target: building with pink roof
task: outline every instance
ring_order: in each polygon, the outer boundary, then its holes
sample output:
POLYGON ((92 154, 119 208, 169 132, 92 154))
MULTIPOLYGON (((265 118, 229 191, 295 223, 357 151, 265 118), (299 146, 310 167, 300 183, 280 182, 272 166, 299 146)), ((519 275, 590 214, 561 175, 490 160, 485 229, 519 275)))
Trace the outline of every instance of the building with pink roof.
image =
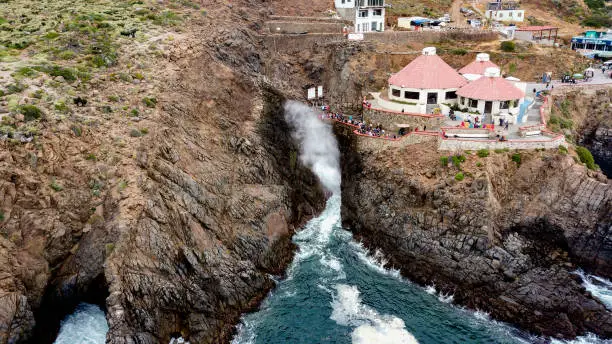
POLYGON ((467 79, 471 81, 478 79, 483 76, 487 68, 500 68, 495 63, 491 62, 489 54, 481 53, 477 55, 475 60, 471 63, 464 67, 459 70, 459 73, 463 75, 467 79))
POLYGON ((494 119, 501 117, 511 123, 516 123, 516 115, 518 115, 520 103, 524 100, 525 93, 511 82, 501 77, 499 68, 493 67, 489 67, 484 71, 484 76, 471 82, 460 89, 457 93, 459 97, 459 107, 465 107, 470 111, 474 111, 480 114, 486 114, 493 116, 488 118, 494 119))
POLYGON ((456 103, 458 89, 467 84, 467 80, 458 73, 438 56, 434 47, 423 48, 422 54, 397 73, 391 76, 388 81, 389 86, 388 93, 388 100, 383 105, 391 110, 418 113, 427 113, 442 103, 456 103))

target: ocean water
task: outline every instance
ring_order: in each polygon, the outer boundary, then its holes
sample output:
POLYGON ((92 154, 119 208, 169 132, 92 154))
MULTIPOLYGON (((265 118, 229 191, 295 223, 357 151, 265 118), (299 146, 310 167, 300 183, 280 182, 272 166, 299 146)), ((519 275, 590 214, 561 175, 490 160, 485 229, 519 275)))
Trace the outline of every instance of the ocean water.
POLYGON ((452 295, 442 295, 436 291, 434 286, 423 288, 403 279, 397 271, 384 268, 384 257, 379 253, 370 253, 352 239, 352 235, 340 227, 340 197, 332 196, 322 214, 308 223, 293 239, 300 248, 285 278, 281 280, 257 312, 245 315, 232 344, 317 343, 370 343, 374 344, 429 343, 530 343, 531 339, 512 327, 491 320, 486 313, 470 311, 451 305, 452 295))
POLYGON ((101 344, 105 343, 106 335, 109 329, 104 312, 96 305, 83 303, 78 305, 74 312, 68 316, 62 321, 60 331, 54 343, 55 344, 101 344))

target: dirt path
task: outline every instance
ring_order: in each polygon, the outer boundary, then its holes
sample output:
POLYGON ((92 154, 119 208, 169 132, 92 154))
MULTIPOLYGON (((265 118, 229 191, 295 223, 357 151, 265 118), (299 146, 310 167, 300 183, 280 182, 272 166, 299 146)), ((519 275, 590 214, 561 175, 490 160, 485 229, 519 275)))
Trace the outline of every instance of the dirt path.
POLYGON ((461 8, 463 4, 463 0, 454 0, 450 11, 451 20, 452 20, 451 26, 461 28, 469 27, 468 26, 463 15, 460 11, 461 8))

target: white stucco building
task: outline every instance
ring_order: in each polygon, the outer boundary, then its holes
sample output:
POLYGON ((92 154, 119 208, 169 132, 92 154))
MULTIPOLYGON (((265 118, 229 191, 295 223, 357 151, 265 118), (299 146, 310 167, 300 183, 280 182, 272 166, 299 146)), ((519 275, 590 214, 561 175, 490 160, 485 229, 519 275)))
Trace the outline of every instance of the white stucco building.
POLYGON ((459 97, 459 106, 468 108, 469 111, 475 111, 481 114, 487 114, 494 120, 502 118, 510 123, 516 123, 520 108, 520 104, 524 101, 525 93, 511 82, 501 77, 500 68, 490 67, 485 70, 484 76, 471 82, 460 89, 457 93, 459 97))
POLYGON ((497 21, 514 22, 524 22, 525 10, 516 9, 514 10, 487 10, 485 13, 485 18, 497 21))
POLYGON ((390 110, 424 114, 429 113, 443 103, 454 104, 457 100, 457 91, 463 86, 467 84, 467 80, 460 75, 437 55, 434 46, 423 49, 422 54, 397 73, 389 77, 387 94, 382 96, 379 101, 382 106, 390 110))
POLYGON ((385 13, 384 0, 334 0, 337 13, 342 17, 354 21, 354 32, 359 33, 378 31, 384 31, 385 23, 385 13))

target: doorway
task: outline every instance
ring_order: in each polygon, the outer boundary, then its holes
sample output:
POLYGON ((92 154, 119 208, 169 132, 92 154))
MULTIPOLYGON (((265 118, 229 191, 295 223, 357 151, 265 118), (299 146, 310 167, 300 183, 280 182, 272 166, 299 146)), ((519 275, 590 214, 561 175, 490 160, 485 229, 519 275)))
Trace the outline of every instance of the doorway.
POLYGON ((485 108, 484 112, 487 114, 491 114, 492 110, 492 102, 490 101, 486 101, 485 104, 485 108))
POLYGON ((438 100, 438 94, 437 92, 435 93, 428 93, 427 96, 427 104, 437 104, 438 100))

